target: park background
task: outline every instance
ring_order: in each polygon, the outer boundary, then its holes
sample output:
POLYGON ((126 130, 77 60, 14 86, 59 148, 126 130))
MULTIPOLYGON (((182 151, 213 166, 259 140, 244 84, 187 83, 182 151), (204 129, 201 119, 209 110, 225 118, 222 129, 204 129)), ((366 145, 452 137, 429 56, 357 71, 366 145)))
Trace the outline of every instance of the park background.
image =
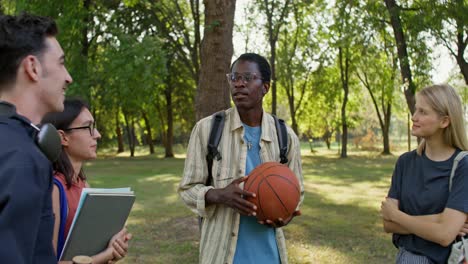
POLYGON ((410 135, 410 116, 414 109, 414 94, 420 89, 435 82, 449 83, 456 88, 462 98, 466 119, 468 100, 468 2, 464 0, 400 0, 334 1, 248 0, 152 0, 0 0, 0 14, 15 14, 25 11, 56 18, 60 29, 59 40, 66 54, 66 65, 75 81, 67 90, 67 96, 79 96, 89 101, 101 134, 99 159, 85 164, 90 183, 95 187, 116 187, 131 186, 136 192, 137 200, 128 222, 128 229, 135 234, 129 255, 122 263, 197 263, 199 233, 195 216, 182 204, 176 192, 182 173, 186 148, 191 130, 196 121, 217 111, 231 106, 229 89, 225 75, 233 59, 245 52, 255 52, 263 55, 269 60, 273 70, 271 90, 265 99, 265 109, 284 119, 296 131, 302 142, 303 168, 306 194, 301 216, 285 227, 290 263, 391 263, 396 252, 391 242, 391 236, 383 232, 379 214, 380 202, 386 195, 395 161, 399 154, 415 147, 417 143, 410 135))

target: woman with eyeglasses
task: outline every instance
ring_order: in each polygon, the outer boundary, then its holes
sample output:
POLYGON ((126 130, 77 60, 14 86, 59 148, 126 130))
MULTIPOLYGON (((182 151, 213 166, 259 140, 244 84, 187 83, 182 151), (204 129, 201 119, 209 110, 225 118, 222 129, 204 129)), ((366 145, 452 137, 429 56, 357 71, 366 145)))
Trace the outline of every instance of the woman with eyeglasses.
MULTIPOLYGON (((52 196, 52 201, 55 220, 53 239, 53 244, 57 254, 57 258, 59 258, 74 217, 76 212, 82 189, 89 187, 82 169, 83 163, 87 160, 91 160, 96 158, 96 153, 97 141, 101 136, 95 126, 95 122, 87 104, 83 101, 78 99, 66 99, 64 103, 64 111, 59 113, 51 113, 45 116, 42 123, 52 123, 57 129, 60 135, 62 147, 62 151, 57 161, 53 163, 54 173, 54 184, 52 196), (66 199, 66 206, 61 204, 66 199)), ((131 238, 131 234, 127 233, 125 228, 113 236, 108 245, 107 249, 92 257, 92 264, 105 263, 112 263, 121 259, 126 255, 128 247, 128 242, 131 238)))

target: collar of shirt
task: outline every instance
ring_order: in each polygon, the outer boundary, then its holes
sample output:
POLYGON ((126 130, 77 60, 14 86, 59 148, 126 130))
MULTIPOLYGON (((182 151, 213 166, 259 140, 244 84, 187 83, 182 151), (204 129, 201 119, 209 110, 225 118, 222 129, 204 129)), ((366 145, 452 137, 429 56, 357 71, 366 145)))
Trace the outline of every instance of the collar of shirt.
POLYGON ((0 115, 8 117, 8 118, 14 116, 16 113, 16 107, 12 104, 5 101, 0 101, 0 115))
MULTIPOLYGON (((273 117, 269 116, 263 109, 262 117, 261 130, 262 130, 261 135, 261 140, 264 141, 271 142, 272 140, 272 130, 276 136, 276 132, 275 128, 273 128, 271 124, 275 124, 272 120, 270 123, 267 119, 273 117)), ((240 116, 236 107, 233 107, 233 112, 231 113, 230 126, 231 131, 232 131, 243 128, 242 123, 240 116)))

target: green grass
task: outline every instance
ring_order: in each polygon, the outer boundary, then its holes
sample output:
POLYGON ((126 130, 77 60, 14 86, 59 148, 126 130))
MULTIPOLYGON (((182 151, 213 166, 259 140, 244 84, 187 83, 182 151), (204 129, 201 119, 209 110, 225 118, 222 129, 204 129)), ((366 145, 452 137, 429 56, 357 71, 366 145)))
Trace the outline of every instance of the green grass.
MULTIPOLYGON (((285 229, 290 263, 392 263, 396 251, 391 242, 391 236, 383 232, 379 212, 380 204, 387 192, 396 156, 384 156, 374 153, 350 151, 348 159, 339 159, 336 150, 330 151, 318 147, 312 155, 304 143, 302 152, 304 180, 306 193, 301 216, 294 219, 285 229)), ((198 263, 198 242, 199 238, 197 218, 185 207, 179 198, 176 191, 183 170, 184 162, 183 155, 175 155, 179 158, 163 159, 160 155, 152 156, 138 155, 134 158, 118 157, 101 158, 86 165, 86 171, 92 187, 120 187, 131 186, 136 193, 137 199, 127 224, 128 229, 134 234, 129 255, 122 263, 198 263)))

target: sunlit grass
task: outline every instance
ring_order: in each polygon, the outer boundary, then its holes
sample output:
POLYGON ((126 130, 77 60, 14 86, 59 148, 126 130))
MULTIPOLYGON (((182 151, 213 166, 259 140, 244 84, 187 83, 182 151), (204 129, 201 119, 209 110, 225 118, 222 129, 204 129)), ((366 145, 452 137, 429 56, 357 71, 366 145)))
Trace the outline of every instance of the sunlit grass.
MULTIPOLYGON (((382 156, 377 153, 350 150, 348 159, 340 159, 336 150, 317 148, 315 153, 311 153, 307 145, 303 145, 303 169, 306 193, 304 203, 301 208, 302 216, 296 218, 285 229, 290 263, 392 263, 395 250, 391 242, 391 236, 383 232, 379 213, 380 201, 386 196, 396 156, 382 156)), ((180 158, 164 159, 160 148, 155 156, 139 155, 135 158, 107 155, 95 161, 87 163, 86 170, 90 183, 95 187, 121 187, 130 186, 135 191, 137 199, 127 224, 129 229, 134 235, 129 255, 122 263, 198 263, 198 242, 199 238, 197 217, 180 202, 176 191, 183 171, 184 159, 180 158)), ((177 157, 183 157, 184 153, 177 153, 177 157)))

